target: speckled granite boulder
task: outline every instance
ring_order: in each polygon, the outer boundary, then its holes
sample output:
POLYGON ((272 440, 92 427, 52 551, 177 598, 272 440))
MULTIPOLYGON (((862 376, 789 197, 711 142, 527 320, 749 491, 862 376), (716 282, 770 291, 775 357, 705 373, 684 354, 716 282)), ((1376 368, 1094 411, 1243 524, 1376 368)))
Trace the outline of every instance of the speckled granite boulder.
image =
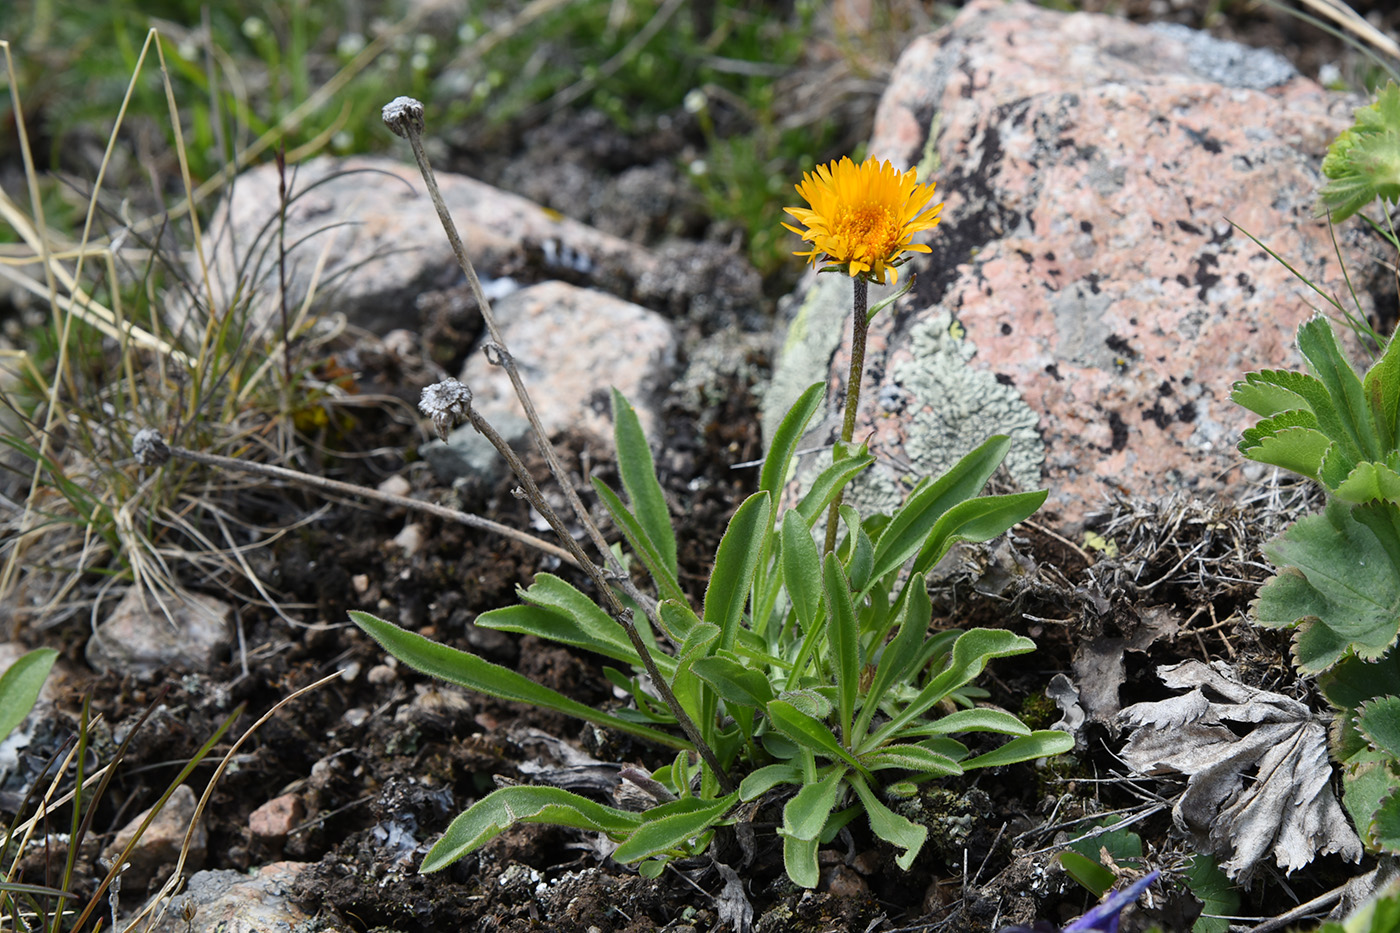
MULTIPOLYGON (((934 251, 910 263, 919 276, 914 291, 873 322, 857 438, 869 438, 879 460, 861 494, 867 502, 892 505, 905 482, 942 470, 990 433, 1011 433, 1016 445, 1007 465, 1018 484, 1050 488, 1045 519, 1071 531, 1115 489, 1153 498, 1182 488, 1201 496, 1235 492, 1246 482, 1233 443, 1251 417, 1228 401, 1230 384, 1246 370, 1298 365, 1292 334, 1316 297, 1242 231, 1249 231, 1328 291, 1346 293, 1326 225, 1311 218, 1321 156, 1358 102, 1329 94, 1269 52, 1250 50, 1177 27, 1147 28, 1104 16, 1059 13, 1026 4, 976 0, 947 28, 914 41, 901 58, 877 112, 871 153, 937 181, 944 222, 928 240, 934 251)), ((835 437, 849 357, 850 281, 826 274, 807 278, 764 416, 770 431, 798 391, 821 378, 832 385, 830 413, 804 447, 835 437)), ((1354 252, 1353 275, 1375 275, 1367 259, 1354 252)))
MULTIPOLYGON (((601 292, 552 281, 520 290, 493 304, 503 339, 510 348, 546 431, 553 436, 570 428, 581 433, 601 451, 612 449, 611 387, 615 387, 631 400, 647 433, 655 438, 657 413, 676 368, 678 341, 674 328, 657 313, 601 292)), ((508 441, 524 439, 529 427, 505 370, 492 365, 478 349, 468 359, 459 377, 473 392, 473 404, 508 441)), ((441 480, 491 480, 505 468, 496 450, 467 424, 450 433, 446 443, 432 442, 421 450, 441 480)))

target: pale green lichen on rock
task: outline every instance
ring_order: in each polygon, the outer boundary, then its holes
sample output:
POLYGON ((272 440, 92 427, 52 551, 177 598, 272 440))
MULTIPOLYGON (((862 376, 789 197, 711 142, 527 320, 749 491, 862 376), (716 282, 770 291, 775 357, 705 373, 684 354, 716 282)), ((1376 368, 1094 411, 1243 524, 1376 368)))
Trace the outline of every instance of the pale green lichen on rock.
POLYGON ((1012 440, 1012 448, 1004 464, 1014 481, 1025 490, 1035 488, 1040 482, 1045 450, 1037 429, 1038 417, 1013 387, 999 383, 994 374, 968 365, 978 350, 970 340, 953 335, 957 324, 946 310, 914 326, 910 333, 911 357, 892 368, 893 381, 911 394, 910 408, 914 413, 903 452, 919 475, 939 475, 993 433, 1006 433, 1012 440))

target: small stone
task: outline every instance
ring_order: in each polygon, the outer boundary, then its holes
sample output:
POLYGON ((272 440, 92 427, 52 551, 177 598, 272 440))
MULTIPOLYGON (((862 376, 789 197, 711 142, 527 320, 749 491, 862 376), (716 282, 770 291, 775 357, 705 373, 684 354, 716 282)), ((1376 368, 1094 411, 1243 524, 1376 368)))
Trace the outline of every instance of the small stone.
POLYGON ((357 574, 352 577, 352 585, 356 594, 362 596, 368 592, 370 587, 370 581, 367 574, 357 574))
POLYGON ((396 474, 387 478, 378 485, 378 491, 391 495, 408 496, 412 490, 409 480, 401 474, 396 474))
POLYGON ((369 718, 369 711, 363 708, 356 707, 345 711, 342 715, 342 721, 347 725, 353 728, 356 728, 364 724, 369 718))
POLYGON ((183 893, 172 898, 151 933, 217 933, 221 931, 286 931, 309 928, 312 918, 295 904, 294 893, 304 887, 306 881, 300 877, 311 864, 283 861, 264 865, 250 874, 232 870, 200 871, 189 877, 183 893))
POLYGON ((367 674, 367 680, 371 685, 380 686, 392 683, 398 677, 395 669, 383 664, 373 666, 367 674))
POLYGON ((208 671, 224 656, 231 644, 232 606, 212 596, 190 593, 185 603, 168 594, 157 596, 142 593, 133 586, 108 617, 97 628, 86 647, 86 658, 94 668, 143 677, 165 672, 172 667, 182 667, 197 671, 208 671))
POLYGON ((256 809, 249 817, 249 828, 254 836, 268 840, 281 841, 304 819, 305 811, 301 798, 297 795, 289 793, 274 798, 256 809))
POLYGON ((411 556, 421 553, 425 542, 425 537, 422 525, 417 523, 408 523, 392 540, 394 544, 403 549, 406 555, 411 556))
MULTIPOLYGON (((166 875, 156 878, 157 872, 175 865, 191 822, 195 817, 197 802, 194 792, 186 785, 180 785, 169 798, 126 858, 129 866, 122 873, 123 890, 142 890, 154 883, 163 883, 166 875)), ((150 813, 150 808, 132 819, 103 851, 103 858, 109 863, 117 859, 150 813)), ((197 869, 202 865, 207 853, 207 832, 201 819, 196 825, 185 864, 185 870, 197 869)))
POLYGON ((860 874, 850 867, 843 864, 837 864, 826 871, 821 879, 825 890, 834 895, 841 897, 858 897, 869 896, 870 888, 860 874))

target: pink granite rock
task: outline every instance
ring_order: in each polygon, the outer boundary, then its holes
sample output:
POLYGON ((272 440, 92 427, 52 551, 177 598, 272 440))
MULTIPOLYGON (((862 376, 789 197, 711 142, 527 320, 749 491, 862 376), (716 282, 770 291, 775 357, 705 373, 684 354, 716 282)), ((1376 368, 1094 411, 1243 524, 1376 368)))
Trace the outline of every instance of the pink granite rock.
MULTIPOLYGON (((927 239, 934 252, 909 264, 919 277, 914 291, 872 323, 857 438, 869 438, 878 461, 864 498, 882 506, 898 500, 904 482, 944 469, 991 433, 1010 433, 1016 445, 1007 467, 1021 486, 1050 488, 1046 518, 1072 530, 1115 489, 1153 498, 1182 488, 1201 496, 1236 493, 1245 481, 1234 443, 1252 417, 1229 401, 1230 384, 1248 370, 1298 366, 1292 334, 1319 299, 1245 234, 1253 234, 1328 292, 1346 294, 1327 226, 1311 217, 1322 154, 1358 102, 1328 93, 1268 52, 1247 49, 1178 27, 1148 28, 1104 16, 1055 12, 1023 3, 975 0, 947 28, 916 40, 902 56, 877 112, 871 153, 937 182, 944 221, 927 239)), ((831 275, 809 278, 765 416, 770 429, 797 391, 822 378, 831 382, 830 414, 814 433, 817 440, 835 437, 849 360, 850 281, 831 275)), ((1351 272, 1363 291, 1373 271, 1370 259, 1351 249, 1351 272)), ((1356 243, 1353 226, 1338 231, 1344 253, 1356 243)))

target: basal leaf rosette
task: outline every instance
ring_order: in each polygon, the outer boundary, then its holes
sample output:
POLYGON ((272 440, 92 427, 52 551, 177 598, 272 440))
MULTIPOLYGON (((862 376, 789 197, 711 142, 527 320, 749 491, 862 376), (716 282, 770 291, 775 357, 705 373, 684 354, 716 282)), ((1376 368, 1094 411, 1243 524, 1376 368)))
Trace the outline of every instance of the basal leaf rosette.
POLYGON ((811 244, 811 249, 794 254, 807 257, 809 264, 826 263, 823 271, 836 269, 881 285, 898 279, 897 267, 907 259, 905 253, 930 252, 929 246, 912 242, 914 235, 934 228, 939 222, 942 203, 927 207, 934 194, 935 184, 918 184, 915 170, 900 172, 888 161, 881 163, 872 157, 857 166, 848 156, 808 172, 795 190, 811 205, 806 208, 792 207, 784 209, 807 229, 784 223, 785 227, 811 244))

